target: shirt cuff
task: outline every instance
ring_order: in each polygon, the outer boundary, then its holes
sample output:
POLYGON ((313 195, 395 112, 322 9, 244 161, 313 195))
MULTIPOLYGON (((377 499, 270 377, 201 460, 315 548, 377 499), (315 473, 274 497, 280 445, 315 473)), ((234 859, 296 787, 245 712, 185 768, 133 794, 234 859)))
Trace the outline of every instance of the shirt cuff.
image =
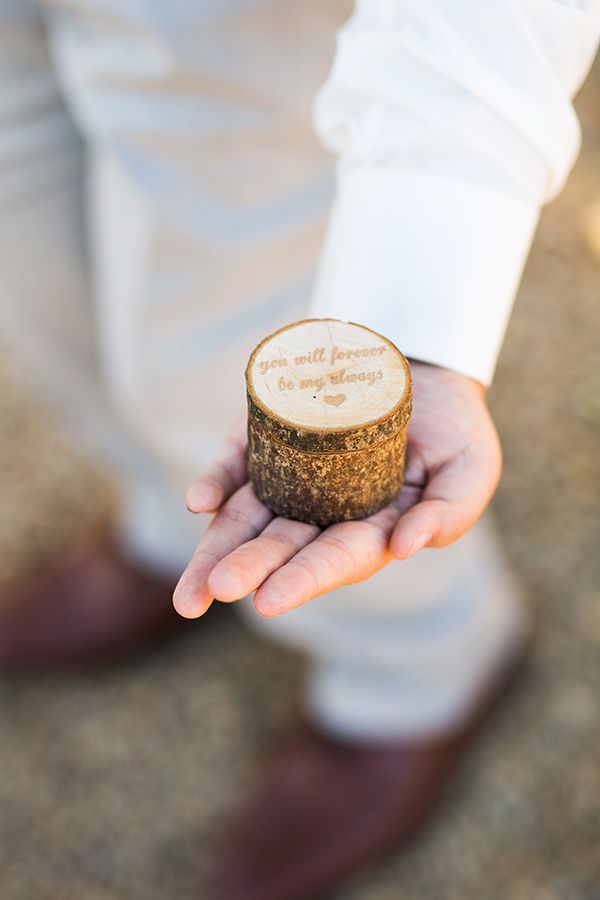
POLYGON ((317 317, 332 317, 369 326, 393 341, 406 356, 452 369, 490 385, 510 313, 539 216, 539 209, 484 186, 430 173, 363 168, 339 170, 337 191, 308 314, 317 317))

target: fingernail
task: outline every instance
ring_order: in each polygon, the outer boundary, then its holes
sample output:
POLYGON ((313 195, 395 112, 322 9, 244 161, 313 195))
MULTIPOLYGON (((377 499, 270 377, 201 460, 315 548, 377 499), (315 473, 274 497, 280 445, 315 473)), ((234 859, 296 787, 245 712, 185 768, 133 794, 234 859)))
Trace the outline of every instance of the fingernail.
POLYGON ((193 507, 211 508, 217 505, 218 501, 218 493, 216 489, 206 485, 203 485, 193 489, 188 496, 188 508, 193 507))
POLYGON ((432 539, 432 533, 428 532, 424 532, 417 535, 414 540, 408 553, 404 559, 407 559, 413 556, 427 545, 432 539))
POLYGON ((184 618, 196 618, 198 614, 194 604, 190 602, 178 600, 174 605, 175 610, 184 618))
POLYGON ((256 612, 261 616, 265 618, 271 618, 276 616, 280 614, 283 610, 276 608, 272 608, 262 605, 260 606, 255 606, 256 612))
POLYGON ((178 613, 185 618, 194 618, 197 614, 196 612, 197 604, 195 596, 184 588, 177 587, 174 592, 173 597, 173 606, 178 613))
POLYGON ((263 617, 268 618, 273 618, 285 612, 289 608, 278 605, 274 605, 262 603, 259 605, 254 604, 256 612, 263 617))

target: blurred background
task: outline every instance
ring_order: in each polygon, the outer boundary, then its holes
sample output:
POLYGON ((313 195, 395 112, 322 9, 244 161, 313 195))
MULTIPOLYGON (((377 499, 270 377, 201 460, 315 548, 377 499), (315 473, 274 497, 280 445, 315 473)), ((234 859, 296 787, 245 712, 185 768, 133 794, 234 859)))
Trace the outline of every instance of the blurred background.
MULTIPOLYGON (((538 639, 528 671, 467 759, 439 818, 411 849, 370 869, 340 890, 331 900, 593 900, 600 897, 600 741, 600 73, 598 62, 577 103, 584 131, 583 153, 561 198, 545 210, 515 308, 490 401, 506 452, 504 475, 494 505, 509 555, 525 586, 538 621, 538 639)), ((215 604, 205 619, 188 623, 166 646, 118 666, 99 670, 0 676, 0 898, 8 900, 198 900, 198 880, 219 841, 226 818, 250 784, 267 747, 293 716, 303 664, 300 659, 245 632, 231 608, 215 604)), ((110 486, 78 453, 29 392, 17 362, 2 354, 0 365, 0 573, 3 589, 38 560, 49 557, 87 530, 93 533, 111 512, 110 486)))

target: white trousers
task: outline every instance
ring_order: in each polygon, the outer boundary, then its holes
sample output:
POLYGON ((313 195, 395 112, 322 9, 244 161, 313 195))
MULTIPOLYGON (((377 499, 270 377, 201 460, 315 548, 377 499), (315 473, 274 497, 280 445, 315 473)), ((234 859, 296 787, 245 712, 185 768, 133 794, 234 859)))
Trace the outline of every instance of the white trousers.
MULTIPOLYGON (((333 164, 311 131, 311 103, 331 64, 335 32, 350 9, 347 0, 110 0, 35 3, 26 0, 0 0, 0 304, 2 334, 52 404, 61 409, 103 460, 112 459, 120 486, 122 535, 131 552, 151 566, 180 572, 208 518, 190 516, 183 504, 184 487, 210 460, 245 403, 243 371, 250 350, 265 334, 306 314, 333 189, 333 164)), ((261 620, 246 600, 241 606, 250 621, 268 634, 306 650, 311 658, 307 702, 314 716, 339 733, 374 736, 435 730, 465 716, 479 689, 520 634, 524 620, 514 583, 502 560, 490 524, 481 524, 449 549, 425 551, 409 562, 392 563, 365 583, 342 588, 275 620, 261 620)))

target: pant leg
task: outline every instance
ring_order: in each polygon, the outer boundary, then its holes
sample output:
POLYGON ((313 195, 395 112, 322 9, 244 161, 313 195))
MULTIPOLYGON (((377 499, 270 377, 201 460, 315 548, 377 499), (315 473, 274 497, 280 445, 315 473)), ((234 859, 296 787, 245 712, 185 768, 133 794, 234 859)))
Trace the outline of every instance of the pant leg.
MULTIPOLYGON (((86 206, 86 147, 67 107, 49 48, 42 11, 34 0, 0 0, 0 272, 0 339, 14 366, 26 377, 41 403, 64 421, 85 452, 119 479, 143 509, 137 519, 151 529, 158 518, 176 546, 184 545, 189 552, 195 540, 179 495, 175 504, 171 485, 165 486, 164 471, 124 419, 117 414, 106 384, 102 358, 97 351, 97 318, 89 270, 86 206)), ((157 567, 177 570, 183 557, 174 563, 168 554, 151 562, 157 567)), ((196 534, 201 532, 203 522, 196 521, 196 534)))
POLYGON ((392 562, 365 582, 337 589, 299 608, 271 620, 258 617, 247 600, 243 609, 249 622, 265 634, 310 654, 306 704, 311 716, 330 731, 345 737, 379 738, 428 734, 454 726, 469 715, 488 679, 493 679, 509 654, 518 648, 530 625, 518 584, 503 555, 492 518, 489 514, 461 539, 447 548, 425 550, 410 560, 392 562))
MULTIPOLYGON (((331 192, 331 166, 311 134, 310 105, 331 61, 334 33, 349 5, 302 0, 291 2, 156 3, 85 4, 75 0, 54 19, 54 48, 73 109, 91 147, 94 242, 103 361, 116 405, 162 469, 164 488, 144 497, 134 480, 127 485, 124 521, 132 544, 150 559, 166 556, 182 565, 189 548, 181 533, 167 525, 187 481, 209 461, 244 402, 243 370, 250 350, 265 334, 305 313, 331 192)), ((484 523, 454 546, 386 567, 367 583, 346 587, 276 620, 260 620, 245 603, 250 619, 271 635, 306 650, 312 659, 308 702, 315 716, 342 733, 381 735, 436 729, 464 715, 477 690, 517 637, 522 619, 516 593, 489 528, 484 523)))
POLYGON ((88 3, 74 0, 67 7, 47 1, 53 51, 72 113, 88 144, 90 159, 91 236, 102 363, 115 407, 165 476, 153 486, 128 477, 123 489, 123 527, 130 544, 143 558, 183 566, 199 529, 182 507, 183 488, 212 457, 244 403, 243 370, 252 347, 267 333, 304 314, 332 191, 332 162, 311 133, 311 102, 330 62, 335 28, 349 2, 212 2, 201 0, 159 4, 151 0, 88 3))
POLYGON ((83 421, 91 407, 100 405, 92 323, 85 270, 82 219, 83 154, 80 139, 63 104, 47 50, 43 24, 35 3, 25 0, 0 0, 0 272, 0 325, 2 341, 19 365, 32 379, 42 398, 72 418, 80 417, 84 432, 93 427, 94 415, 83 421))

